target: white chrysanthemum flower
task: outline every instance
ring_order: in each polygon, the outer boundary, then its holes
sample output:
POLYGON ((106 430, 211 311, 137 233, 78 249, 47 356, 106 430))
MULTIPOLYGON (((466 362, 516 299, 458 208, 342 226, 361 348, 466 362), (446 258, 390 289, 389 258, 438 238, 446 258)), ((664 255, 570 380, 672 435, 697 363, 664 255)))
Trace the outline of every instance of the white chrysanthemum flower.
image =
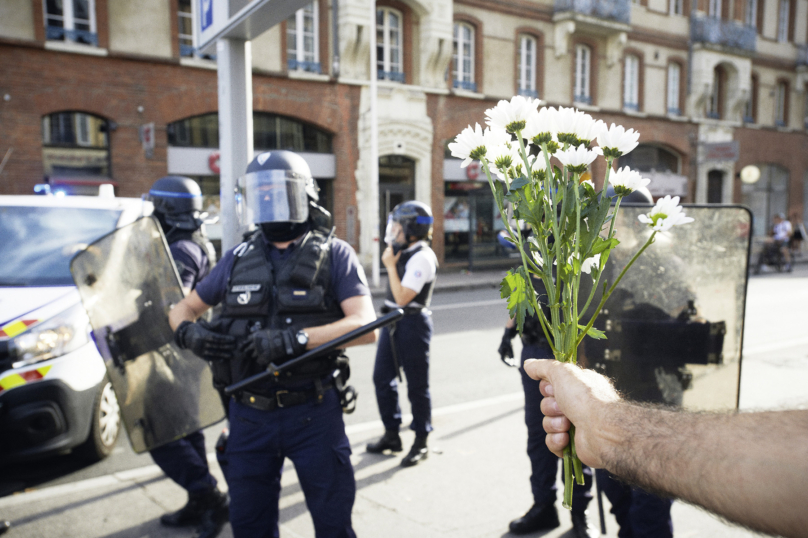
POLYGON ((512 134, 525 128, 527 120, 531 113, 535 113, 540 103, 537 99, 517 95, 512 97, 510 101, 502 100, 493 108, 486 110, 486 114, 487 118, 486 123, 493 129, 501 129, 512 134))
POLYGON ((589 143, 597 137, 603 130, 607 129, 606 124, 601 120, 594 120, 589 114, 581 113, 578 117, 575 125, 575 129, 574 133, 579 140, 585 144, 589 143))
POLYGON ((599 268, 600 258, 600 254, 588 258, 581 262, 581 270, 583 273, 590 274, 593 268, 599 268))
POLYGON ((589 186, 594 190, 595 189, 595 185, 593 181, 591 180, 585 180, 581 182, 582 185, 585 184, 589 186))
POLYGON ((629 169, 629 167, 622 167, 610 175, 609 182, 613 187, 617 196, 626 196, 638 189, 645 187, 650 183, 650 179, 642 177, 639 172, 629 169))
POLYGON ((514 142, 500 144, 487 149, 486 158, 493 165, 492 169, 499 178, 504 180, 508 171, 523 163, 519 151, 519 147, 514 142))
POLYGON ((609 158, 617 158, 630 152, 638 146, 638 141, 640 134, 632 129, 626 130, 623 126, 612 123, 610 127, 598 134, 597 139, 598 146, 602 149, 604 155, 609 158))
POLYGON ((643 214, 638 216, 638 220, 643 224, 647 224, 655 231, 666 231, 674 226, 686 224, 694 221, 694 218, 686 217, 679 203, 680 198, 678 196, 672 197, 668 195, 663 198, 658 200, 655 206, 647 215, 643 214))
POLYGON ((556 129, 557 134, 575 135, 576 126, 579 116, 583 115, 584 113, 573 108, 559 107, 555 115, 556 129))
POLYGON ((510 136, 503 131, 492 131, 487 128, 484 131, 479 124, 475 124, 475 129, 469 126, 465 129, 456 137, 455 142, 448 144, 448 147, 453 157, 464 159, 460 166, 463 168, 467 167, 473 160, 477 160, 485 156, 488 147, 493 147, 510 141, 510 136))
POLYGON ((526 126, 522 133, 524 138, 530 140, 542 134, 549 134, 551 139, 555 137, 558 131, 556 123, 556 118, 558 111, 552 107, 543 107, 542 109, 530 114, 527 119, 526 126))
POLYGON ((596 152, 586 149, 584 145, 576 147, 571 147, 566 150, 559 150, 554 155, 564 166, 576 173, 582 173, 598 156, 596 152))

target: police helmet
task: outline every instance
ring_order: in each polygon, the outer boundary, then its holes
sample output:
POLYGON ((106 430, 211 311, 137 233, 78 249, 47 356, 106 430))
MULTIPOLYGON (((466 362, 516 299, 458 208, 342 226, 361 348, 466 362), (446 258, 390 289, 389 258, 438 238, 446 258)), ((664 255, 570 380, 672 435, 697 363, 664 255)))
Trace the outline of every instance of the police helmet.
POLYGON ((431 210, 426 204, 416 201, 408 201, 400 204, 395 207, 388 217, 388 221, 385 236, 385 242, 389 245, 397 244, 396 239, 398 235, 398 229, 395 225, 397 222, 403 232, 406 245, 414 241, 414 240, 431 239, 432 231, 433 218, 431 210))
POLYGON ((193 180, 187 177, 177 176, 166 176, 156 181, 149 190, 148 199, 154 204, 154 212, 163 227, 194 231, 202 225, 202 221, 199 217, 202 207, 202 194, 199 185, 193 180))
MULTIPOLYGON (((621 204, 627 203, 632 204, 653 204, 653 197, 647 187, 640 187, 622 198, 621 204)), ((610 184, 607 189, 607 196, 609 196, 613 205, 616 203, 616 194, 612 185, 610 184)))
POLYGON ((309 216, 309 200, 315 202, 319 200, 318 189, 306 161, 300 156, 290 151, 282 150, 273 150, 258 154, 247 167, 245 175, 238 179, 237 199, 238 213, 243 225, 284 222, 303 223, 307 221, 309 216))

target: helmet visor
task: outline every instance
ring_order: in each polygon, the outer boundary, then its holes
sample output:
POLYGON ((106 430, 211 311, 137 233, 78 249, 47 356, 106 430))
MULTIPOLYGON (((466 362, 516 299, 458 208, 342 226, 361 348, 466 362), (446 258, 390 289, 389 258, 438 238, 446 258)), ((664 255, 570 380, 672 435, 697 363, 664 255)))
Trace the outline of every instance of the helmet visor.
POLYGON ((396 239, 399 235, 402 229, 401 225, 398 221, 394 219, 392 213, 388 216, 384 239, 384 241, 387 245, 391 246, 396 243, 396 239))
POLYGON ((308 200, 306 192, 306 180, 293 172, 285 170, 263 170, 249 173, 239 179, 239 191, 237 196, 238 212, 243 225, 279 222, 301 223, 306 221, 309 215, 308 200))

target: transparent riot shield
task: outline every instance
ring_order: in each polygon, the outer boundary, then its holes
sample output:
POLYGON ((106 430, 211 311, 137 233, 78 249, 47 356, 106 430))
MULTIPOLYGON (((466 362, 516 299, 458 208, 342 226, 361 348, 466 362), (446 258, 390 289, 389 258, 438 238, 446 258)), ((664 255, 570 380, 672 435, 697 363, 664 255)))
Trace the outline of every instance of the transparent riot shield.
POLYGON ((94 340, 105 362, 107 371, 120 405, 123 418, 134 452, 141 453, 199 430, 223 419, 224 413, 220 397, 213 387, 210 369, 206 362, 189 351, 177 348, 168 320, 169 309, 183 298, 180 282, 163 235, 156 221, 150 217, 141 219, 103 237, 75 256, 71 263, 71 272, 92 325, 94 340))
MULTIPOLYGON (((752 216, 746 208, 734 206, 685 206, 686 214, 694 218, 694 222, 657 235, 655 241, 627 272, 603 308, 595 326, 607 333, 605 341, 586 338, 583 352, 587 365, 612 378, 617 389, 630 399, 682 407, 693 410, 726 410, 738 406, 742 339, 752 216)), ((616 227, 616 237, 622 242, 612 253, 591 305, 598 305, 603 282, 612 283, 650 235, 650 229, 637 220, 637 216, 648 211, 651 206, 621 205, 616 227)), ((587 293, 592 283, 585 275, 582 286, 588 281, 587 293)))

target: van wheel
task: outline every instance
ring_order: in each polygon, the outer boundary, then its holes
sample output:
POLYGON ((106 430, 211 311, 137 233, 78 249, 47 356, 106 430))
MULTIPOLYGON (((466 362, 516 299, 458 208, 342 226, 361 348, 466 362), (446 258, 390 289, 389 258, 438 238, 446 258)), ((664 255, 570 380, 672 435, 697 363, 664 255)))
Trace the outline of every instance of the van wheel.
POLYGON ((117 441, 121 426, 121 411, 114 391, 109 379, 105 376, 95 400, 91 429, 87 439, 77 450, 81 457, 92 462, 100 461, 108 456, 112 451, 117 441))

